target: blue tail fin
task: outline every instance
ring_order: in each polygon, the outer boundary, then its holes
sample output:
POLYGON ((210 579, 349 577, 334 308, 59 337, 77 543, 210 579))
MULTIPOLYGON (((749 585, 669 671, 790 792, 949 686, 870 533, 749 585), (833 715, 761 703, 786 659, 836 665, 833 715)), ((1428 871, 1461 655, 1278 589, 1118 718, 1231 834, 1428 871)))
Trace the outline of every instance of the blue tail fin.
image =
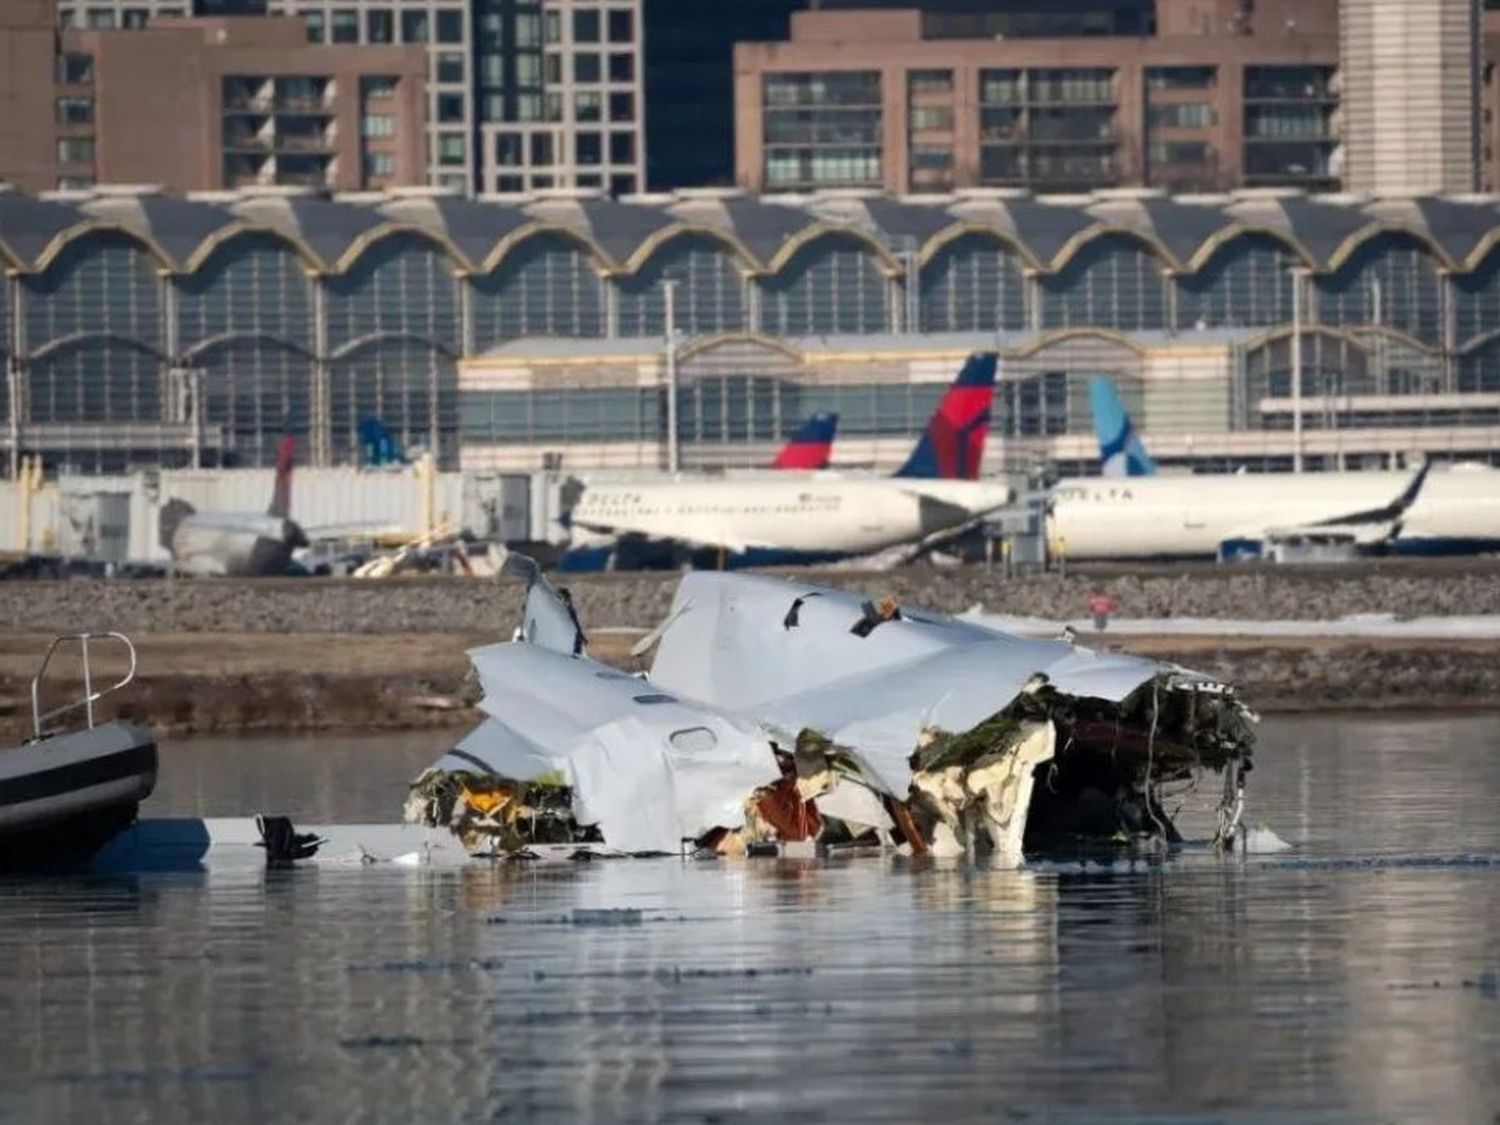
POLYGON ((399 441, 379 418, 367 417, 359 421, 358 430, 363 465, 370 467, 405 464, 406 457, 399 441))
POLYGON ((897 477, 977 480, 990 421, 998 359, 996 352, 971 354, 931 417, 925 432, 905 464, 895 473, 897 477))
POLYGON ((1089 381, 1089 395, 1100 452, 1102 475, 1109 477, 1132 477, 1153 475, 1157 468, 1136 431, 1112 380, 1103 376, 1090 376, 1089 381))
POLYGON ((779 469, 820 470, 828 467, 839 416, 835 413, 816 413, 807 418, 782 449, 773 463, 773 467, 779 469))

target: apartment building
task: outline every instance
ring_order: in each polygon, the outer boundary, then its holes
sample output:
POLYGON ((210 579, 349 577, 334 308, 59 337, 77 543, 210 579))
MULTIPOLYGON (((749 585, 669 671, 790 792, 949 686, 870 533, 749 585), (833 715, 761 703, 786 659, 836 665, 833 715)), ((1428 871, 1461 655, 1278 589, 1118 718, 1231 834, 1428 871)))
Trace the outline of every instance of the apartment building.
POLYGON ((1152 35, 1056 34, 1067 27, 1056 19, 1036 23, 1050 34, 995 37, 979 15, 909 9, 807 11, 793 15, 790 41, 740 44, 735 55, 737 181, 762 192, 853 187, 902 192, 988 187, 1070 192, 1120 185, 1148 185, 1183 191, 1219 190, 1239 186, 1331 188, 1339 183, 1338 6, 1334 0, 1159 0, 1152 35))
MULTIPOLYGON (((297 185, 336 190, 365 190, 423 183, 426 169, 421 145, 426 61, 422 51, 394 46, 375 51, 311 46, 297 21, 224 17, 188 18, 154 13, 148 29, 106 29, 102 25, 53 31, 49 11, 43 28, 30 31, 42 62, 0 116, 27 135, 20 147, 0 146, 0 177, 29 190, 84 189, 99 183, 155 183, 181 192, 272 185, 297 185)), ((0 28, 0 42, 27 34, 0 28)))
POLYGON ((473 194, 564 188, 596 188, 620 194, 643 190, 645 181, 641 0, 59 0, 58 19, 63 27, 144 29, 164 17, 205 14, 215 5, 243 14, 299 17, 310 44, 354 48, 416 47, 426 53, 427 73, 425 180, 430 184, 473 194))

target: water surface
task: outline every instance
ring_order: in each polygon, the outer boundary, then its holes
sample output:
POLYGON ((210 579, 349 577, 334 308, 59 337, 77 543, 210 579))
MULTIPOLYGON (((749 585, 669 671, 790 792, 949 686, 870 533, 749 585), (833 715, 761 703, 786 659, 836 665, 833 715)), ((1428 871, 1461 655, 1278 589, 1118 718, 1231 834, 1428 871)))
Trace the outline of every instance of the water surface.
MULTIPOLYGON (((726 862, 622 861, 425 871, 378 867, 0 883, 0 1121, 607 1120, 1485 1121, 1500 1113, 1500 717, 1269 720, 1252 778, 1252 815, 1298 845, 1290 852, 1227 862, 1196 854, 1127 869, 1049 865, 1018 871, 874 858, 726 862)), ((390 820, 410 776, 434 757, 441 734, 206 741, 169 750, 151 812, 223 815, 267 808, 308 820, 390 820)))

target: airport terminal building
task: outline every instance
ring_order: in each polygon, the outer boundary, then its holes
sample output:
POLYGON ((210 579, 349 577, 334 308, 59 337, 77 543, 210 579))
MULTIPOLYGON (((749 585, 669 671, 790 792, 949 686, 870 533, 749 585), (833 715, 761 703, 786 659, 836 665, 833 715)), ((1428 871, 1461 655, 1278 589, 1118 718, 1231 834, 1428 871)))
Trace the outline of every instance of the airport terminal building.
POLYGON ((755 466, 812 410, 840 412, 839 464, 897 465, 965 353, 996 348, 1002 357, 988 468, 1087 464, 1095 455, 1086 378, 1114 376, 1157 458, 1213 466, 1287 467, 1299 446, 1310 466, 1361 466, 1417 451, 1455 459, 1500 459, 1500 196, 1368 199, 1272 188, 1176 197, 1148 188, 1049 197, 996 188, 907 197, 849 191, 778 197, 715 189, 613 199, 586 192, 470 199, 429 188, 330 197, 285 187, 174 197, 141 188, 35 195, 0 191, 0 348, 6 371, 0 430, 8 471, 27 453, 62 471, 109 472, 149 465, 269 465, 282 432, 297 434, 306 460, 326 466, 358 463, 360 420, 377 416, 410 447, 432 448, 445 469, 659 469, 668 463, 667 396, 675 388, 681 465, 701 468, 755 466), (1301 438, 1293 432, 1294 372, 1301 371, 1301 438))

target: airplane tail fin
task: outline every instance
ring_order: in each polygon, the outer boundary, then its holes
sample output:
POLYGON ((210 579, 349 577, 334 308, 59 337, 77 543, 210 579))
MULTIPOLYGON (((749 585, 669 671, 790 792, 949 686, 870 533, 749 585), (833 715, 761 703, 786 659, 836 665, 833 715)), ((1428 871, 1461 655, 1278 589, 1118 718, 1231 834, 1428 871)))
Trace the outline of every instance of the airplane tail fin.
POLYGON ((1113 380, 1103 376, 1090 376, 1089 381, 1089 396, 1100 452, 1102 475, 1109 477, 1132 477, 1153 475, 1157 466, 1146 449, 1120 397, 1113 380))
POLYGON ((406 464, 407 458, 399 440, 379 418, 368 417, 361 420, 358 426, 358 433, 363 464, 370 467, 406 464))
POLYGON ((989 352, 970 355, 929 420, 926 430, 908 460, 894 476, 912 478, 977 479, 990 422, 998 360, 997 353, 989 352))
POLYGON ((811 415, 793 435, 774 460, 772 468, 796 470, 815 470, 828 468, 838 420, 838 414, 821 412, 811 415))
POLYGON ((287 434, 281 440, 278 450, 275 472, 275 482, 272 499, 267 510, 268 515, 285 519, 289 516, 293 465, 295 454, 295 437, 287 434))
POLYGON ((182 520, 196 511, 193 505, 180 499, 173 498, 161 507, 158 518, 159 526, 159 541, 161 546, 170 551, 175 533, 182 520))

